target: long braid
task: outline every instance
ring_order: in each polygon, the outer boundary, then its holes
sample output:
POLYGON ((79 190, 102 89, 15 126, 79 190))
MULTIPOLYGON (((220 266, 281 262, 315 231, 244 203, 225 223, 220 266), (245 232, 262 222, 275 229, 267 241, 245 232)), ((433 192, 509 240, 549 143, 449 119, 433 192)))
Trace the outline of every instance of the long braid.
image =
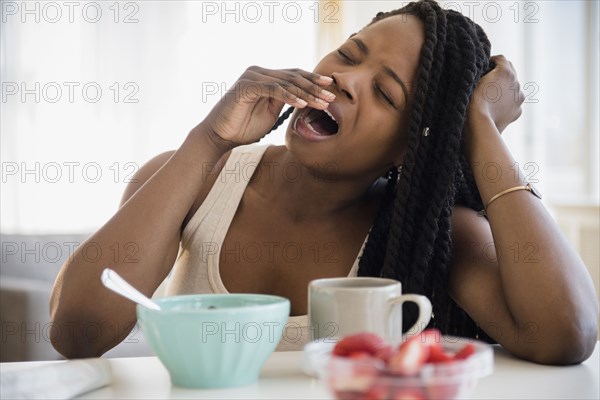
POLYGON ((294 106, 290 106, 285 112, 280 115, 272 127, 267 134, 272 132, 276 130, 279 126, 283 124, 284 121, 291 115, 294 110, 294 106))
MULTIPOLYGON (((419 146, 418 132, 421 128, 428 85, 430 81, 429 74, 434 57, 433 51, 437 42, 437 33, 436 14, 431 8, 430 3, 412 3, 407 6, 408 10, 419 13, 421 18, 426 19, 432 28, 427 30, 421 58, 421 66, 418 73, 412 117, 409 123, 409 136, 408 149, 398 184, 397 192, 393 209, 392 223, 390 229, 382 275, 394 278, 404 282, 409 281, 413 268, 396 268, 396 265, 409 265, 412 251, 411 243, 401 240, 401 236, 413 237, 417 222, 407 213, 402 210, 410 209, 419 212, 419 201, 413 193, 414 183, 419 181, 421 169, 415 167, 415 163, 422 159, 424 149, 419 146), (415 9, 416 4, 421 4, 420 8, 415 9)), ((396 14, 392 13, 380 14, 373 23, 396 14)))
POLYGON ((388 173, 388 180, 383 198, 376 219, 376 225, 369 231, 369 239, 366 244, 360 262, 365 267, 358 270, 358 276, 381 276, 381 270, 386 252, 388 238, 388 234, 391 222, 391 207, 393 207, 399 173, 398 168, 392 168, 388 173))
MULTIPOLYGON (((452 208, 456 202, 480 210, 482 203, 474 178, 461 147, 467 105, 473 90, 481 75, 494 65, 489 62, 490 44, 482 29, 471 21, 454 11, 443 11, 434 0, 423 0, 394 11, 378 13, 371 24, 393 15, 408 14, 418 17, 425 22, 426 35, 421 55, 408 134, 408 145, 401 174, 394 168, 390 172, 383 200, 374 222, 359 265, 358 275, 391 277, 403 281, 404 291, 425 294, 432 300, 435 316, 431 323, 445 333, 473 337, 485 334, 478 329, 472 319, 447 295, 447 278, 452 259, 451 224, 452 208), (424 138, 421 133, 428 126, 432 135, 424 138)), ((416 319, 416 309, 408 307, 405 316, 405 328, 416 319)), ((293 111, 292 106, 278 118, 271 131, 281 125, 293 111)))
MULTIPOLYGON (((439 215, 439 234, 434 243, 435 250, 434 265, 445 266, 432 274, 435 303, 437 307, 438 320, 441 320, 441 327, 451 334, 465 334, 471 336, 475 333, 471 330, 465 331, 466 326, 465 315, 459 314, 447 296, 441 296, 435 292, 435 288, 446 287, 448 268, 452 259, 452 249, 450 235, 450 226, 451 210, 455 196, 455 187, 450 183, 456 179, 456 174, 449 173, 447 177, 450 184, 446 183, 449 190, 444 194, 446 203, 441 205, 441 211, 439 215), (453 323, 446 324, 444 320, 449 321, 452 317, 453 323)), ((463 82, 458 82, 460 87, 459 93, 464 93, 462 101, 454 103, 458 110, 454 112, 442 109, 442 115, 448 115, 454 118, 443 123, 453 127, 464 125, 464 117, 470 94, 470 83, 475 78, 471 75, 476 74, 476 70, 467 67, 463 82)), ((453 151, 446 151, 446 162, 454 166, 449 172, 456 168, 459 161, 460 149, 460 130, 449 134, 447 147, 453 151)), ((459 47, 455 44, 464 42, 458 38, 461 34, 462 28, 460 26, 449 35, 448 49, 454 53, 465 52, 460 59, 468 59, 474 54, 473 47, 468 44, 459 47)), ((452 76, 459 70, 464 68, 458 60, 448 57, 448 69, 452 76)), ((448 19, 453 19, 457 14, 449 14, 448 19)), ((434 321, 436 326, 439 321, 434 321)))
MULTIPOLYGON (((462 151, 462 135, 469 99, 480 77, 489 67, 490 44, 482 29, 459 13, 443 10, 434 0, 426 0, 409 4, 401 9, 385 13, 378 13, 371 24, 393 15, 410 14, 422 19, 425 26, 425 41, 422 49, 408 131, 408 143, 402 170, 397 183, 389 182, 388 188, 395 186, 395 195, 386 194, 372 228, 359 267, 359 275, 379 275, 401 280, 405 292, 426 294, 432 301, 434 310, 433 325, 448 333, 470 336, 478 335, 476 325, 450 298, 447 291, 447 279, 452 260, 451 223, 452 209, 456 202, 475 208, 482 204, 472 173, 462 151), (426 126, 432 132, 427 138, 421 134, 426 126), (383 239, 385 244, 370 242, 383 239)), ((414 309, 407 308, 405 326, 416 318, 414 309)))

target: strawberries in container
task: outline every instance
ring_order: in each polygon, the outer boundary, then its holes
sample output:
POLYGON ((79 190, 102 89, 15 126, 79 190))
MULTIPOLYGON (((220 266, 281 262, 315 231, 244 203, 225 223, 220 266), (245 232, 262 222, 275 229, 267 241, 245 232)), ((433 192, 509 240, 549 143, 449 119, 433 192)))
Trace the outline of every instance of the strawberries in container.
POLYGON ((366 353, 370 355, 375 355, 379 349, 386 347, 384 340, 376 334, 366 332, 364 333, 359 333, 345 338, 336 344, 333 350, 333 355, 345 357, 346 356, 351 356, 355 353, 366 353))
POLYGON ((478 378, 488 375, 492 372, 493 362, 493 353, 491 347, 484 343, 468 339, 443 336, 436 329, 430 329, 409 338, 397 346, 389 346, 383 339, 372 333, 361 333, 345 337, 337 343, 333 349, 325 371, 328 386, 337 399, 371 399, 375 400, 394 399, 403 400, 454 399, 462 397, 472 390, 478 378))

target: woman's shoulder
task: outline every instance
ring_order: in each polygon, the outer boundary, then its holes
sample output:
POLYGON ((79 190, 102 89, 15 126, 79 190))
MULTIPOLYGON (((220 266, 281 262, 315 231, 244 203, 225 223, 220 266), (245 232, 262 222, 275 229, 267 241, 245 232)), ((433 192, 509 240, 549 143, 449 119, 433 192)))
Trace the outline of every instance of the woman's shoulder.
MULTIPOLYGON (((152 158, 140 167, 127 185, 123 193, 120 204, 121 205, 126 203, 159 169, 163 167, 176 152, 176 150, 171 150, 159 154, 152 158)), ((186 217, 183 224, 182 229, 209 193, 221 171, 226 164, 233 151, 228 151, 215 163, 211 163, 211 165, 206 165, 203 169, 205 170, 204 183, 186 217)))

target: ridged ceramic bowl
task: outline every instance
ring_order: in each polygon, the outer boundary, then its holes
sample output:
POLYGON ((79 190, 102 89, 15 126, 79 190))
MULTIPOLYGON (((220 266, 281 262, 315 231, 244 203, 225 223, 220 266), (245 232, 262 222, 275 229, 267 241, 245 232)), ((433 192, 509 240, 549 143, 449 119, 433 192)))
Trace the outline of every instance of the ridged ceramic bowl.
POLYGON ((152 310, 137 305, 137 317, 143 332, 155 353, 169 372, 173 385, 192 388, 212 388, 241 386, 256 382, 262 367, 279 342, 290 311, 289 300, 278 296, 251 294, 208 294, 169 297, 155 300, 162 310, 152 310))

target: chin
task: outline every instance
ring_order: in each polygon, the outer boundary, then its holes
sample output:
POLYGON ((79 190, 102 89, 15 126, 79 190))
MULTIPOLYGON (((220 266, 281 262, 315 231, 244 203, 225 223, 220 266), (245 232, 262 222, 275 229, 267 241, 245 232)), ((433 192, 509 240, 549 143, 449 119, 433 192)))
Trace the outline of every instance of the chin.
POLYGON ((290 128, 286 131, 285 142, 285 146, 290 154, 293 156, 295 162, 312 171, 316 172, 320 175, 332 173, 338 170, 340 158, 339 157, 339 146, 333 146, 328 143, 317 143, 306 141, 290 128))

